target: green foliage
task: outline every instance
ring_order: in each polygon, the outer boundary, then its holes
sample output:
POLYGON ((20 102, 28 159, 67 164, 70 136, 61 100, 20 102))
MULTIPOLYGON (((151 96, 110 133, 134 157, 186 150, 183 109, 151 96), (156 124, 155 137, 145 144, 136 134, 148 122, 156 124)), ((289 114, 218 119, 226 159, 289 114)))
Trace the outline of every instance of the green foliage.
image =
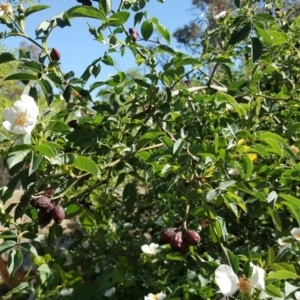
MULTIPOLYGON (((252 278, 254 271, 252 264, 265 270, 265 287, 263 291, 253 290, 252 296, 236 292, 233 298, 272 299, 292 299, 299 286, 299 234, 296 229, 300 226, 299 101, 299 17, 291 18, 287 12, 276 17, 254 10, 252 2, 235 3, 239 8, 216 21, 219 26, 203 35, 201 54, 196 55, 183 53, 170 47, 170 35, 160 19, 147 16, 147 1, 121 1, 117 11, 112 10, 111 1, 100 1, 98 6, 75 6, 50 21, 45 21, 38 27, 35 40, 24 33, 21 25, 47 6, 39 5, 30 7, 23 12, 14 11, 15 18, 11 18, 3 38, 19 35, 35 43, 41 52, 36 61, 27 50, 16 55, 4 50, 0 57, 1 73, 8 92, 22 94, 21 86, 25 85, 24 93, 33 96, 40 109, 39 119, 31 135, 19 136, 4 131, 0 136, 1 145, 9 143, 5 157, 5 164, 12 177, 8 185, 0 189, 1 204, 0 219, 4 226, 13 226, 14 230, 1 234, 0 253, 8 252, 8 273, 11 279, 29 262, 31 272, 27 272, 24 281, 7 294, 5 300, 16 294, 27 299, 30 292, 37 299, 59 299, 66 294, 71 299, 103 299, 105 293, 115 286, 111 299, 141 299, 150 293, 164 292, 168 299, 213 299, 222 298, 213 273, 222 264, 228 264, 239 278, 252 278), (87 31, 100 43, 107 45, 106 52, 88 65, 80 77, 71 70, 63 72, 58 61, 52 61, 47 42, 54 29, 72 25, 72 18, 96 18, 100 25, 87 31), (185 252, 171 244, 160 245, 159 251, 151 255, 141 250, 141 246, 159 242, 160 232, 166 228, 175 228, 183 237, 188 228, 201 234, 201 245, 188 244, 185 252), (127 51, 133 54, 137 66, 147 67, 144 75, 120 70, 106 81, 97 80, 103 65, 115 65, 111 55, 117 51, 122 55, 127 51), (53 206, 63 206, 67 221, 76 220, 77 228, 67 237, 55 218, 53 206), (20 181, 24 192, 19 203, 4 206, 20 181), (133 41, 127 29, 130 17, 134 17, 134 24, 140 27, 140 39, 133 41), (32 200, 41 195, 52 198, 51 208, 36 208, 32 200), (44 241, 38 233, 48 223, 44 241), (24 223, 16 222, 23 215, 31 220, 24 223), (152 36, 158 33, 163 39, 155 42, 152 36), (166 58, 161 66, 157 63, 162 55, 166 58), (46 222, 42 219, 49 213, 50 219, 46 222), (144 46, 147 40, 151 47, 144 46)), ((12 106, 5 101, 2 109, 12 106)))

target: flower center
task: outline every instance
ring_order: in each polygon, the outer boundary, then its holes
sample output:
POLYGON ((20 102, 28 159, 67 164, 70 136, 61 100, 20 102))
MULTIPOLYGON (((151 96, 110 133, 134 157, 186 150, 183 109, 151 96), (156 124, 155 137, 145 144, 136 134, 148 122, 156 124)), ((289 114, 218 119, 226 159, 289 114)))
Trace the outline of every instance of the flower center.
POLYGON ((252 291, 252 286, 249 280, 250 279, 244 278, 239 278, 239 284, 238 282, 239 291, 244 294, 249 293, 252 291))
POLYGON ((26 112, 22 112, 18 114, 17 115, 14 122, 13 126, 24 126, 26 122, 28 116, 27 116, 26 112))
POLYGON ((2 3, 0 6, 0 11, 1 9, 4 13, 8 13, 11 12, 11 4, 9 3, 2 3))

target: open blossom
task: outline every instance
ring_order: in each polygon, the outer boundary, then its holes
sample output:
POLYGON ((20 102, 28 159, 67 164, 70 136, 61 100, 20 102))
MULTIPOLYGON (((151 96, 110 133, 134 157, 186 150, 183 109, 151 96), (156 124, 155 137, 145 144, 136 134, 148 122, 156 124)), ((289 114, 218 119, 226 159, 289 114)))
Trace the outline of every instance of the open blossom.
POLYGON ((144 297, 144 300, 164 300, 166 298, 166 294, 162 292, 161 292, 157 294, 153 294, 151 293, 144 297))
POLYGON ((64 288, 66 289, 62 289, 60 293, 61 296, 68 296, 72 294, 73 290, 73 288, 64 288))
POLYGON ((13 13, 12 7, 10 3, 0 3, 0 16, 1 18, 4 14, 8 15, 8 14, 12 15, 13 13))
POLYGON ((104 296, 109 297, 110 297, 116 292, 116 288, 114 287, 110 289, 105 292, 104 296))
POLYGON ((7 130, 16 134, 30 134, 36 124, 37 119, 39 112, 39 110, 33 98, 27 95, 22 95, 20 100, 18 100, 14 103, 12 108, 6 108, 3 112, 3 117, 5 121, 3 123, 3 127, 7 130))
POLYGON ((291 231, 292 237, 295 239, 300 241, 300 228, 293 228, 291 231))
POLYGON ((220 265, 215 271, 215 278, 216 282, 224 296, 231 296, 237 292, 238 290, 242 293, 247 294, 251 293, 253 288, 260 290, 265 290, 264 274, 264 270, 261 268, 256 266, 251 263, 252 271, 252 275, 250 279, 243 277, 239 279, 230 266, 226 265, 220 265))
POLYGON ((214 19, 217 20, 221 19, 219 18, 224 18, 226 16, 227 12, 228 11, 222 11, 219 13, 214 15, 214 19))
POLYGON ((300 300, 300 291, 296 291, 298 292, 295 292, 295 295, 294 293, 296 300, 300 300))
POLYGON ((154 255, 158 253, 159 251, 158 249, 159 245, 154 243, 149 244, 151 245, 143 245, 141 248, 143 252, 149 255, 154 255))

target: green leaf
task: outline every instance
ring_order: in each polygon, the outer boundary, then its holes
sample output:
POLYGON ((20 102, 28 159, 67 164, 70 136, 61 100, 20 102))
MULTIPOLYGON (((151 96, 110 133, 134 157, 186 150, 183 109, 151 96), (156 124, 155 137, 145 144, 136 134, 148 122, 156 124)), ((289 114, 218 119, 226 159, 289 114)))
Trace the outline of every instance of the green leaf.
POLYGON ((257 26, 255 26, 255 30, 258 36, 262 37, 266 43, 267 42, 270 46, 271 44, 272 46, 273 42, 270 36, 267 31, 264 30, 257 26))
POLYGON ((232 253, 234 252, 232 252, 228 249, 226 250, 230 261, 231 266, 234 272, 234 273, 238 274, 239 270, 239 260, 237 256, 232 253))
POLYGON ((23 255, 21 251, 13 249, 14 250, 10 251, 8 259, 8 273, 11 279, 12 278, 13 278, 16 272, 19 268, 21 265, 23 261, 23 255))
POLYGON ((4 253, 4 252, 9 250, 13 248, 17 245, 17 242, 16 241, 8 240, 9 241, 5 241, 1 244, 0 245, 0 254, 4 253))
POLYGON ((38 76, 34 74, 22 72, 17 72, 15 73, 14 73, 4 78, 4 81, 13 80, 36 80, 36 81, 38 80, 38 76))
POLYGON ((287 138, 291 138, 291 137, 295 131, 300 131, 300 122, 297 122, 293 124, 286 130, 285 135, 287 138))
POLYGON ((73 166, 76 168, 92 174, 95 176, 99 175, 98 174, 98 170, 97 166, 91 158, 83 156, 77 156, 75 160, 73 166))
POLYGON ((8 153, 7 159, 6 159, 9 169, 10 169, 17 164, 23 161, 24 161, 27 156, 31 151, 32 150, 22 149, 24 150, 16 151, 8 153))
POLYGON ((245 163, 247 176, 250 178, 252 176, 253 168, 253 163, 249 156, 248 155, 244 155, 243 158, 243 159, 245 163))
POLYGON ((157 24, 156 27, 157 32, 165 39, 168 44, 172 43, 171 42, 171 36, 169 32, 166 28, 167 27, 162 26, 161 24, 157 24))
POLYGON ((173 152, 174 156, 178 156, 180 153, 184 145, 184 141, 181 139, 179 139, 174 143, 173 148, 173 152))
POLYGON ((225 99, 234 109, 239 115, 240 117, 244 115, 245 113, 245 112, 242 106, 231 96, 227 94, 222 92, 218 92, 217 96, 218 100, 221 99, 225 99))
POLYGON ((141 28, 141 32, 144 40, 147 41, 151 36, 153 32, 153 23, 147 20, 143 22, 141 28))
POLYGON ((152 141, 157 138, 164 135, 164 133, 162 132, 149 132, 145 134, 140 137, 138 143, 140 147, 144 147, 143 146, 151 141, 152 141))
POLYGON ((281 219, 276 209, 275 208, 273 209, 269 207, 268 208, 267 210, 268 212, 272 218, 273 222, 276 227, 276 229, 280 232, 282 229, 282 224, 281 219))
POLYGON ((100 10, 101 8, 104 12, 106 16, 111 12, 112 6, 111 0, 100 0, 99 6, 100 4, 100 10))
POLYGON ((54 158, 55 157, 55 153, 51 147, 45 144, 39 144, 41 145, 36 145, 35 147, 35 151, 39 152, 46 156, 50 158, 54 158))
POLYGON ((134 184, 130 183, 127 183, 123 191, 123 201, 125 205, 126 210, 128 214, 132 213, 134 211, 134 207, 137 199, 137 191, 134 184))
POLYGON ((282 298, 282 296, 283 296, 281 292, 276 286, 272 284, 268 284, 265 289, 265 292, 272 297, 277 298, 277 297, 282 298))
POLYGON ((4 52, 0 54, 0 64, 12 61, 15 61, 16 59, 13 54, 12 54, 8 52, 4 52))
POLYGON ((41 284, 43 284, 47 282, 50 282, 53 277, 53 274, 51 270, 47 264, 41 264, 43 265, 39 266, 38 271, 41 284))
POLYGON ((179 253, 170 253, 165 256, 166 260, 171 261, 181 261, 185 262, 187 260, 179 253))
POLYGON ((53 122, 52 120, 51 129, 52 131, 56 131, 60 132, 69 131, 71 130, 69 126, 66 124, 60 121, 55 121, 53 122))
POLYGON ((260 38, 255 37, 251 37, 252 51, 252 62, 254 63, 261 57, 262 51, 262 45, 259 39, 260 38))
POLYGON ((72 18, 79 17, 83 17, 92 18, 100 20, 106 20, 106 18, 104 14, 98 9, 91 6, 76 6, 66 11, 66 13, 67 17, 72 18))
POLYGON ((50 84, 48 80, 44 79, 40 79, 42 80, 39 80, 39 84, 43 92, 49 106, 52 102, 53 102, 54 98, 52 85, 50 84))
POLYGON ((245 25, 244 26, 234 30, 229 40, 229 45, 234 45, 242 41, 247 38, 251 30, 251 24, 249 23, 245 25))
POLYGON ((120 11, 122 12, 118 12, 112 15, 107 21, 110 26, 120 26, 124 24, 128 19, 130 15, 130 13, 126 11, 120 11))
POLYGON ((277 270, 279 271, 274 271, 274 272, 269 274, 267 277, 266 282, 270 282, 283 280, 292 279, 296 279, 300 277, 295 273, 289 271, 283 270, 277 270))
POLYGON ((43 156, 40 152, 39 154, 32 153, 32 157, 29 170, 29 176, 35 172, 39 166, 42 160, 43 160, 43 156))
POLYGON ((264 141, 266 138, 275 140, 277 142, 280 144, 288 145, 288 142, 282 137, 275 133, 266 131, 259 131, 255 133, 256 137, 262 141, 264 141))
POLYGON ((36 257, 40 257, 39 256, 35 247, 30 243, 21 243, 20 246, 24 248, 26 250, 32 254, 36 257))
POLYGON ((51 7, 47 5, 35 5, 33 6, 32 6, 26 9, 24 13, 24 16, 27 17, 31 14, 32 14, 39 11, 49 8, 51 7))
POLYGON ((276 258, 275 255, 274 250, 270 247, 268 247, 268 251, 267 262, 267 267, 269 267, 274 263, 276 258))
POLYGON ((135 26, 140 23, 144 15, 144 13, 142 12, 137 12, 134 17, 134 26, 135 26))

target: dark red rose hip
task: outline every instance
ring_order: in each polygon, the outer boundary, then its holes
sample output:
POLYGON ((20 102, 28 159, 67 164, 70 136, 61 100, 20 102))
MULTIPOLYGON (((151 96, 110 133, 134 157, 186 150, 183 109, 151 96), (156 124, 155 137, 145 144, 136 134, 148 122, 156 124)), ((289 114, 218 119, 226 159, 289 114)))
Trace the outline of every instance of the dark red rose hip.
POLYGON ((61 56, 60 52, 56 49, 54 48, 53 48, 50 54, 50 57, 52 61, 59 61, 61 56))
POLYGON ((52 215, 51 211, 48 210, 44 208, 40 208, 38 212, 38 220, 40 225, 47 225, 52 219, 52 215))
POLYGON ((138 32, 133 28, 129 28, 129 33, 131 37, 133 42, 137 42, 136 41, 139 36, 138 32))
POLYGON ((189 245, 184 241, 182 236, 182 232, 178 232, 173 236, 171 237, 170 241, 170 245, 173 251, 175 251, 185 255, 186 254, 188 253, 189 249, 189 245))
POLYGON ((64 220, 65 216, 65 212, 63 207, 59 205, 57 206, 55 206, 51 212, 52 213, 52 217, 55 222, 59 224, 64 220))
POLYGON ((189 245, 196 245, 201 241, 201 237, 200 236, 196 231, 192 230, 186 230, 183 235, 183 238, 185 242, 189 245))
POLYGON ((41 208, 45 209, 49 211, 52 210, 53 206, 53 205, 51 201, 48 197, 42 196, 38 198, 36 198, 31 200, 31 205, 35 208, 39 209, 41 208))
POLYGON ((170 242, 171 237, 175 235, 176 233, 174 228, 168 228, 164 230, 163 230, 160 235, 160 243, 162 244, 166 244, 170 242))

